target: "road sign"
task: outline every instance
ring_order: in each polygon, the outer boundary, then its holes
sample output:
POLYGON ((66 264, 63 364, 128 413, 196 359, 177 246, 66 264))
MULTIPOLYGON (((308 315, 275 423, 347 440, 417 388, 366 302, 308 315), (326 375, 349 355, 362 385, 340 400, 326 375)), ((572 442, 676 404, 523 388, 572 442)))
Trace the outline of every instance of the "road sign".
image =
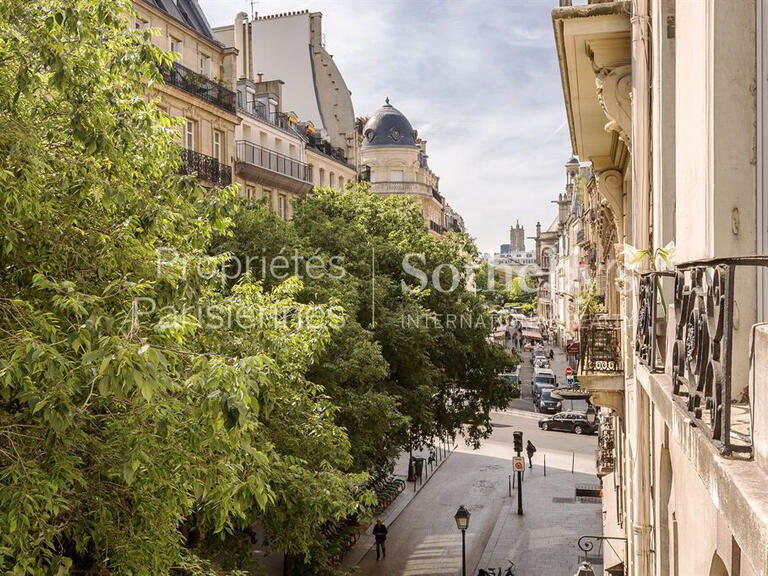
POLYGON ((569 387, 573 387, 574 385, 574 378, 572 375, 568 375, 570 376, 567 376, 567 386, 569 387))
POLYGON ((571 377, 573 373, 573 370, 570 366, 566 368, 566 376, 571 377))
POLYGON ((516 471, 520 472, 525 470, 525 458, 523 457, 513 457, 513 470, 516 471))

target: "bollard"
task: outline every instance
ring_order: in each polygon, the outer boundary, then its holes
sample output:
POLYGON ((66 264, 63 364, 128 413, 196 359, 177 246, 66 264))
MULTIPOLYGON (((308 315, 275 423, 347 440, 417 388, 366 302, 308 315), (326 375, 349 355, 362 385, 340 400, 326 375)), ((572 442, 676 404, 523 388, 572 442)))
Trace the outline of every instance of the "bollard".
POLYGON ((572 452, 572 475, 574 472, 575 456, 575 452, 572 452))
POLYGON ((511 483, 512 488, 515 488, 515 476, 517 475, 512 475, 512 485, 511 483))
POLYGON ((547 473, 546 460, 546 454, 543 455, 543 461, 544 475, 546 478, 547 473))
POLYGON ((509 475, 508 477, 509 495, 511 498, 512 486, 512 475, 509 475))

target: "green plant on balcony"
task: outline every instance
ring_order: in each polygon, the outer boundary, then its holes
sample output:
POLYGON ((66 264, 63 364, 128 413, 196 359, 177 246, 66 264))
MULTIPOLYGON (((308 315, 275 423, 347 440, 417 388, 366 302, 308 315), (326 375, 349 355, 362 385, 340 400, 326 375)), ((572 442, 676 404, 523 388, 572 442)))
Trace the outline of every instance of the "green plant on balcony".
MULTIPOLYGON (((628 244, 624 244, 622 253, 623 257, 625 270, 635 274, 642 268, 643 263, 647 257, 650 270, 655 272, 660 271, 670 270, 674 268, 673 260, 676 248, 674 241, 671 241, 663 247, 643 249, 636 248, 628 244)), ((661 284, 660 278, 656 278, 657 287, 663 309, 664 319, 667 319, 667 304, 661 284)))

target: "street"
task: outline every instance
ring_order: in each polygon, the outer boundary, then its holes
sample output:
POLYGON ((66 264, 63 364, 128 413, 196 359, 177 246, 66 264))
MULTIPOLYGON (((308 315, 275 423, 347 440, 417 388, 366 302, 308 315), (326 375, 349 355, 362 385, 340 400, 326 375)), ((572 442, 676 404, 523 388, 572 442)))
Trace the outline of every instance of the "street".
MULTIPOLYGON (((467 557, 467 575, 475 575, 479 568, 506 568, 509 560, 515 562, 517 576, 528 574, 555 576, 574 574, 578 563, 577 539, 581 534, 601 534, 600 505, 594 502, 585 503, 573 498, 576 484, 596 484, 594 456, 597 444, 596 437, 541 431, 536 424, 540 415, 533 412, 529 399, 513 403, 528 410, 516 408, 493 414, 494 432, 478 451, 461 444, 419 494, 390 525, 386 559, 376 562, 375 550, 370 550, 359 564, 361 574, 375 576, 422 576, 444 574, 459 575, 461 568, 461 536, 453 517, 459 505, 465 505, 472 514, 466 535, 467 557), (523 431, 525 441, 530 440, 537 446, 533 470, 527 469, 523 487, 524 517, 516 516, 517 496, 515 489, 508 495, 514 430, 523 431), (543 466, 545 455, 547 466, 546 478, 543 466), (575 474, 571 474, 572 458, 575 474)), ((524 392, 531 377, 521 372, 524 392)), ((527 366, 527 354, 523 366, 527 366)))

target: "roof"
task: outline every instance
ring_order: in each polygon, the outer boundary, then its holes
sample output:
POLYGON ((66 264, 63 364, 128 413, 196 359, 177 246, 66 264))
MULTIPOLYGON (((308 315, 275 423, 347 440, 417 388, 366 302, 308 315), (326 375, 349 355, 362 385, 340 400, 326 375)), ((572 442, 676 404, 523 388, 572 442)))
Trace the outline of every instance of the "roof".
POLYGON ((188 27, 217 44, 221 44, 214 36, 212 29, 202 9, 196 0, 147 0, 148 3, 156 7, 188 27))
POLYGON ((368 148, 384 146, 392 146, 416 148, 416 132, 406 117, 389 103, 389 97, 385 103, 366 123, 363 129, 364 140, 361 148, 368 148))

